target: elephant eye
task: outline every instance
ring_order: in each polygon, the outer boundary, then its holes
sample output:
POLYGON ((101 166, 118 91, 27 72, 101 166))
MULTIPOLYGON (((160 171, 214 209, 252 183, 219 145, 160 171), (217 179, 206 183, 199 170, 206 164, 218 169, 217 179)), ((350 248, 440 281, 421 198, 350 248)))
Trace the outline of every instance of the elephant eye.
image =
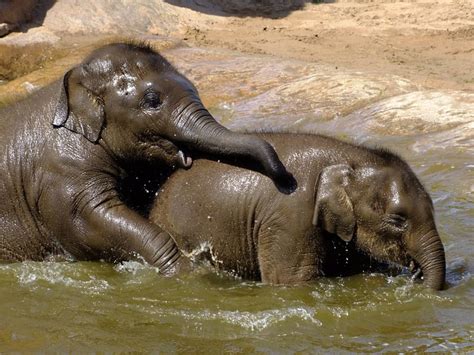
POLYGON ((390 226, 397 228, 396 229, 402 230, 406 229, 407 225, 407 220, 404 216, 396 214, 388 214, 385 220, 390 226))
POLYGON ((145 94, 142 101, 141 106, 145 109, 157 109, 161 104, 160 96, 155 92, 150 91, 145 94))

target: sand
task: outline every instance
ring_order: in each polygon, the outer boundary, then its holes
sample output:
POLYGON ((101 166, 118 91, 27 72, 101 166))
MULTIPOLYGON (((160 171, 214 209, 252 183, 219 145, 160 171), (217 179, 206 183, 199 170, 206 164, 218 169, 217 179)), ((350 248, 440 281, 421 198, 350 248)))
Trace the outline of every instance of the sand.
POLYGON ((335 69, 357 71, 371 75, 391 74, 406 78, 425 90, 452 90, 472 92, 474 88, 474 0, 362 1, 348 0, 318 3, 299 1, 292 2, 297 9, 291 8, 291 1, 276 0, 248 1, 227 0, 225 7, 218 7, 219 0, 138 0, 132 3, 126 0, 118 0, 111 3, 105 0, 85 0, 80 3, 72 0, 58 0, 45 9, 40 22, 24 25, 21 33, 11 33, 0 40, 0 80, 11 80, 15 78, 8 65, 13 62, 22 64, 18 77, 48 66, 48 60, 61 57, 56 49, 62 47, 73 50, 77 58, 82 54, 81 46, 89 49, 90 43, 114 35, 134 37, 163 36, 175 43, 198 47, 226 48, 246 54, 266 54, 270 58, 291 59, 331 66, 335 69), (51 54, 40 56, 33 47, 45 42, 51 54), (12 50, 18 46, 23 46, 18 55, 12 56, 12 50), (33 48, 30 56, 27 48, 33 48))
POLYGON ((184 38, 195 46, 206 46, 223 47, 249 53, 261 53, 319 63, 329 63, 337 67, 342 67, 359 70, 363 72, 388 73, 399 75, 415 82, 427 89, 441 89, 474 90, 474 1, 438 1, 428 0, 406 2, 392 1, 344 1, 332 3, 308 4, 303 9, 292 12, 286 17, 276 19, 256 17, 232 17, 223 22, 216 22, 209 25, 190 28, 184 38))

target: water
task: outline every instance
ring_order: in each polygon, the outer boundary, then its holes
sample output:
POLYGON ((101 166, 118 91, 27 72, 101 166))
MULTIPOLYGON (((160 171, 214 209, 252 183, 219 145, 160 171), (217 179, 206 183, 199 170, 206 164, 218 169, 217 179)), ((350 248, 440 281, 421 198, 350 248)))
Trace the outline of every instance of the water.
POLYGON ((472 290, 474 285, 464 262, 457 260, 450 263, 449 270, 451 289, 441 293, 434 293, 414 284, 406 276, 390 277, 377 274, 335 279, 323 279, 312 284, 298 287, 276 287, 244 282, 204 271, 174 279, 160 278, 154 269, 131 263, 120 266, 97 263, 25 263, 0 267, 0 286, 2 293, 2 319, 0 323, 0 340, 3 351, 36 351, 40 349, 59 352, 100 350, 111 351, 162 351, 169 352, 198 350, 208 354, 215 351, 289 351, 309 351, 314 352, 335 349, 349 351, 381 351, 468 350, 472 345, 474 330, 472 326, 473 313, 472 290))
POLYGON ((307 285, 292 287, 278 287, 246 282, 204 269, 176 278, 161 278, 154 268, 131 262, 120 265, 87 262, 67 263, 40 263, 30 262, 0 265, 0 350, 5 352, 50 351, 88 351, 199 352, 203 353, 234 352, 318 353, 323 352, 470 352, 474 351, 474 237, 474 161, 470 109, 471 97, 459 99, 456 93, 441 93, 456 102, 461 111, 436 113, 436 100, 429 99, 425 102, 441 120, 435 125, 423 119, 407 131, 406 124, 423 114, 409 114, 419 96, 406 107, 392 108, 382 100, 419 89, 398 78, 365 76, 348 72, 335 78, 325 68, 295 61, 273 60, 270 66, 266 57, 245 57, 232 53, 185 49, 169 51, 169 57, 196 82, 213 113, 233 129, 253 129, 270 126, 302 131, 323 131, 347 139, 390 147, 408 160, 433 198, 439 231, 446 249, 448 290, 441 292, 433 292, 413 283, 407 275, 392 276, 377 274, 319 280, 307 285), (299 90, 301 83, 311 86, 308 90, 299 90), (393 119, 383 120, 388 111, 393 119))

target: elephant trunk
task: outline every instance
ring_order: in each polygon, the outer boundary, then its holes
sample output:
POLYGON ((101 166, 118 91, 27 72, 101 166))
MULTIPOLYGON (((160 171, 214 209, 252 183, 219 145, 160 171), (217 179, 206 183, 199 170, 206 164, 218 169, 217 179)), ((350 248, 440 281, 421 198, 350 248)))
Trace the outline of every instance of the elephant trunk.
POLYGON ((424 284, 435 290, 441 290, 444 288, 446 268, 445 253, 441 240, 435 228, 426 233, 419 239, 419 243, 417 247, 418 252, 414 254, 415 259, 422 269, 424 280, 424 284))
POLYGON ((206 109, 201 104, 196 103, 193 108, 192 113, 185 113, 181 115, 187 118, 185 122, 181 125, 181 129, 173 135, 174 140, 185 144, 204 153, 224 157, 238 157, 240 161, 246 162, 250 161, 257 164, 256 170, 260 170, 274 181, 277 187, 286 191, 294 189, 296 183, 293 177, 286 169, 280 160, 277 154, 271 145, 262 139, 255 136, 233 132, 218 123, 206 109))

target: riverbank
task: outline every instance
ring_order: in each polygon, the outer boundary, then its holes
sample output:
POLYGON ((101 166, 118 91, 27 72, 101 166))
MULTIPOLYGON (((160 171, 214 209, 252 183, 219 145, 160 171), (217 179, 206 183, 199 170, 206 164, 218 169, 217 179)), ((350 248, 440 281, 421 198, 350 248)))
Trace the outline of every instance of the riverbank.
POLYGON ((283 11, 280 5, 273 13, 268 9, 256 8, 260 13, 249 15, 248 6, 219 8, 214 1, 137 1, 132 8, 126 1, 118 1, 111 5, 105 1, 86 0, 79 5, 71 0, 61 0, 51 5, 41 22, 23 26, 24 33, 13 33, 0 40, 0 78, 11 80, 16 76, 23 75, 42 67, 51 59, 61 55, 59 48, 70 51, 95 42, 102 42, 110 36, 163 36, 197 47, 227 48, 244 53, 268 55, 330 65, 370 73, 394 74, 408 79, 427 89, 446 89, 468 91, 474 91, 474 6, 471 0, 429 0, 412 2, 348 0, 326 3, 307 3, 300 9, 283 11), (8 69, 8 62, 14 67, 8 69))

